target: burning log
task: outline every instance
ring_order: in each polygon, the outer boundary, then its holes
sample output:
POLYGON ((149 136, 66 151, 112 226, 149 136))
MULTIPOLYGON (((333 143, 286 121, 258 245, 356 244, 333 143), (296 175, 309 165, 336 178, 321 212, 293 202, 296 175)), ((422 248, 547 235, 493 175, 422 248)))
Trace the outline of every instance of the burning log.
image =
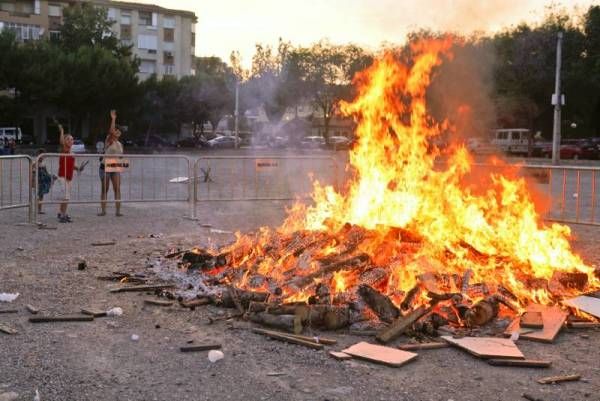
POLYGON ((473 273, 471 269, 467 269, 469 270, 466 270, 462 278, 462 282, 461 291, 462 293, 466 294, 468 290, 470 284, 469 283, 473 273))
POLYGON ((256 323, 285 330, 291 332, 295 334, 300 334, 303 329, 300 317, 296 315, 274 315, 264 312, 249 315, 249 320, 256 323))
POLYGON ((350 313, 348 306, 320 305, 300 305, 296 307, 295 315, 301 320, 301 323, 309 327, 317 327, 328 330, 334 330, 346 327, 350 324, 350 313))
POLYGON ((367 304, 382 321, 390 323, 401 315, 399 310, 388 297, 382 294, 368 285, 364 284, 359 286, 358 293, 367 304))
POLYGON ((456 304, 460 303, 463 299, 463 298, 462 294, 458 293, 445 293, 441 294, 429 291, 427 295, 430 299, 436 302, 436 303, 441 301, 452 300, 453 303, 456 304))
MULTIPOLYGON (((250 302, 262 302, 266 301, 269 296, 269 294, 265 292, 258 292, 236 289, 236 292, 239 303, 245 308, 249 307, 250 302)), ((218 295, 214 295, 209 297, 213 304, 220 306, 227 307, 231 308, 236 307, 234 299, 229 291, 224 291, 218 295)))
POLYGON ((327 304, 331 303, 331 295, 329 286, 323 283, 318 283, 315 290, 315 295, 309 297, 308 304, 327 304))
POLYGON ((303 288, 313 283, 314 279, 322 277, 342 269, 352 269, 362 265, 369 260, 369 255, 362 253, 347 259, 346 259, 328 264, 322 267, 317 271, 302 277, 295 279, 288 283, 298 288, 303 288))
POLYGON ((406 310, 410 309, 410 307, 415 297, 420 293, 421 289, 420 285, 418 284, 412 288, 408 291, 400 306, 402 310, 406 310))
POLYGON ((468 326, 479 326, 483 325, 487 323, 497 316, 499 310, 499 306, 496 297, 488 297, 482 300, 477 303, 465 313, 465 319, 468 326))
POLYGON ((377 334, 376 339, 382 343, 386 343, 398 337, 408 329, 418 320, 422 317, 431 312, 432 307, 426 308, 424 306, 420 306, 414 310, 404 317, 400 317, 396 320, 387 328, 377 334))
POLYGON ((374 268, 365 271, 360 274, 359 281, 364 284, 372 286, 378 286, 388 279, 388 271, 383 268, 374 268))
POLYGON ((580 272, 558 272, 558 271, 553 274, 548 287, 552 287, 552 284, 557 282, 566 289, 575 289, 579 291, 583 291, 588 283, 588 277, 586 273, 580 272))

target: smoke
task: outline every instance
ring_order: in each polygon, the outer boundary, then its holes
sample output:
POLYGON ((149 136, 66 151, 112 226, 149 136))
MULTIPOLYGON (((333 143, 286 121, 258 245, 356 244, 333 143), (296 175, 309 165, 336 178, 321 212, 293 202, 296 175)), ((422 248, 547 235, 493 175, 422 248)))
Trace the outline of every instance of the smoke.
POLYGON ((434 77, 428 92, 428 100, 431 114, 437 122, 447 120, 456 131, 452 133, 460 139, 465 139, 473 137, 487 138, 490 131, 494 128, 496 121, 495 107, 492 99, 493 89, 494 51, 485 43, 474 41, 463 45, 458 44, 453 47, 453 58, 443 63, 434 77))

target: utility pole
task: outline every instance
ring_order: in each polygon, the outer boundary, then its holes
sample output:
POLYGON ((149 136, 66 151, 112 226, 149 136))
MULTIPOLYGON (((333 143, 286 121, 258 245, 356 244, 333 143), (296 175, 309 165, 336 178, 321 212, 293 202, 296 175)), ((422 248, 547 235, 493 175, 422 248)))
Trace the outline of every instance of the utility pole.
POLYGON ((555 90, 552 98, 552 102, 554 106, 553 145, 552 148, 552 165, 558 165, 560 160, 561 125, 561 106, 562 100, 560 80, 561 68, 561 63, 562 43, 563 33, 558 31, 556 58, 555 90))
POLYGON ((239 82, 236 78, 235 95, 235 100, 234 121, 234 125, 235 139, 236 137, 235 143, 235 147, 238 148, 239 146, 239 82))

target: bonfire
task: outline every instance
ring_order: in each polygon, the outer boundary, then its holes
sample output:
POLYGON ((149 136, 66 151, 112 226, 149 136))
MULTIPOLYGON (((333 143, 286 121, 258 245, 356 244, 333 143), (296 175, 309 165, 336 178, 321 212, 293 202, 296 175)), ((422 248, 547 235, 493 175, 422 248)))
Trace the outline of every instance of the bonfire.
MULTIPOLYGON (((340 112, 355 119, 357 142, 350 151, 348 170, 351 177, 342 189, 315 182, 311 204, 298 202, 289 211, 284 223, 278 228, 263 227, 253 233, 237 234, 235 242, 220 249, 197 249, 179 254, 179 266, 202 279, 201 294, 217 304, 236 307, 253 321, 297 331, 308 325, 330 329, 345 327, 360 321, 389 323, 403 318, 406 328, 434 331, 439 326, 470 327, 484 325, 499 315, 519 315, 530 305, 558 305, 564 299, 600 288, 600 282, 593 267, 587 264, 572 249, 570 243, 571 232, 568 226, 544 222, 533 198, 530 185, 514 166, 503 165, 496 157, 491 163, 496 167, 483 172, 474 170, 472 157, 463 145, 455 145, 443 152, 433 145, 436 137, 454 129, 448 121, 435 121, 428 113, 426 93, 436 69, 443 61, 452 59, 452 39, 422 40, 410 45, 410 59, 387 53, 354 78, 357 95, 353 101, 340 103, 340 112)), ((393 336, 379 335, 384 342, 393 336)))

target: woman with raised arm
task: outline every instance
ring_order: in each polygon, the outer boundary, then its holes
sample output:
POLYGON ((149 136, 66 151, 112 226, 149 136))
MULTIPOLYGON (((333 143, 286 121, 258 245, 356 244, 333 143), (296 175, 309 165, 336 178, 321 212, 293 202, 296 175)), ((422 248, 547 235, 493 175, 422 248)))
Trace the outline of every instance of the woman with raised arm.
POLYGON ((121 181, 120 176, 120 172, 114 171, 119 169, 109 164, 115 159, 110 156, 123 154, 123 146, 119 140, 122 132, 116 128, 116 119, 117 115, 115 110, 111 110, 110 114, 111 118, 111 123, 107 137, 105 142, 104 151, 105 156, 100 164, 99 174, 101 182, 101 211, 98 216, 106 216, 106 211, 107 195, 111 182, 113 188, 116 211, 116 216, 122 216, 120 210, 121 202, 120 204, 121 196, 120 187, 121 181))
POLYGON ((80 166, 75 166, 75 157, 72 155, 71 150, 74 140, 71 134, 65 134, 64 130, 61 124, 58 123, 59 132, 60 136, 59 140, 61 148, 61 154, 59 158, 59 164, 58 179, 63 184, 64 192, 63 201, 60 203, 58 217, 59 222, 64 223, 69 223, 73 221, 67 212, 68 203, 70 199, 70 195, 74 170, 79 172, 83 171, 84 165, 80 166))

